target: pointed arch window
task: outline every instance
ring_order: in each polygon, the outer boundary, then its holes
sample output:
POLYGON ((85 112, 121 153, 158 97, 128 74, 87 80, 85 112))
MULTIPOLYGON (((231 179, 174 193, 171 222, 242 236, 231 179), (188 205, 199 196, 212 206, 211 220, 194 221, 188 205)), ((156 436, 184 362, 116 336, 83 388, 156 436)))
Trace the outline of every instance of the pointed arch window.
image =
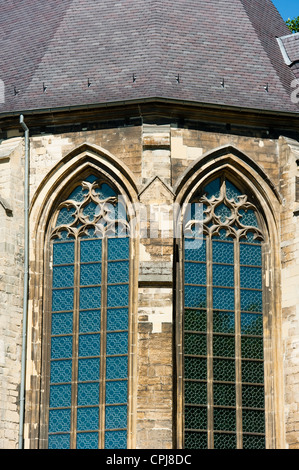
POLYGON ((217 449, 238 448, 265 448, 265 407, 263 326, 264 322, 265 296, 263 272, 266 241, 265 223, 252 198, 226 175, 222 174, 205 185, 192 200, 191 211, 185 220, 183 254, 184 259, 183 340, 183 446, 190 449, 203 448, 217 449))
POLYGON ((128 426, 129 322, 129 272, 130 249, 129 224, 125 206, 117 191, 108 179, 89 174, 70 188, 51 219, 46 263, 49 268, 49 278, 45 321, 44 364, 44 397, 42 410, 43 424, 42 441, 47 448, 127 448, 128 426))

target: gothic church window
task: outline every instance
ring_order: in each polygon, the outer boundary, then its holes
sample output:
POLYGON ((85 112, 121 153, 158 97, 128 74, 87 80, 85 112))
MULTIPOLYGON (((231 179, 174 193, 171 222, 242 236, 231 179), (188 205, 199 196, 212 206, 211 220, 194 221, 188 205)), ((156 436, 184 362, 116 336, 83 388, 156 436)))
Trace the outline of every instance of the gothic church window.
POLYGON ((42 437, 48 448, 126 448, 128 425, 128 359, 129 337, 129 269, 130 247, 129 226, 125 207, 112 184, 104 178, 89 174, 71 187, 53 215, 49 235, 48 263, 49 268, 49 287, 45 320, 44 372, 43 376, 45 393, 43 411, 44 433, 42 437))
POLYGON ((264 369, 264 314, 263 263, 265 247, 265 238, 263 218, 250 197, 231 181, 230 177, 222 174, 210 182, 193 198, 189 215, 184 228, 185 237, 183 252, 184 263, 183 336, 183 444, 186 449, 207 448, 224 449, 247 448, 265 448, 265 404, 264 369))

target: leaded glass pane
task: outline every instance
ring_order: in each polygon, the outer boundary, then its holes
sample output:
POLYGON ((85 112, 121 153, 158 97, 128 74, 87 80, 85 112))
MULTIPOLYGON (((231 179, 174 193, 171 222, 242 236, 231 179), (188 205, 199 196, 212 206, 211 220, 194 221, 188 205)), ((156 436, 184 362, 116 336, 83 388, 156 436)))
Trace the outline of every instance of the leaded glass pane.
POLYGON ((215 208, 214 212, 216 216, 220 218, 221 223, 225 223, 227 218, 231 217, 232 213, 230 208, 228 208, 225 204, 221 204, 215 208))
POLYGON ((206 287, 191 286, 187 285, 185 287, 185 305, 186 307, 201 308, 206 308, 207 303, 206 302, 206 287))
POLYGON ((215 356, 230 357, 234 357, 235 353, 235 338, 234 336, 230 336, 214 335, 213 338, 213 354, 215 358, 215 356))
POLYGON ((259 359, 263 359, 263 340, 262 338, 254 337, 242 337, 241 340, 241 353, 243 358, 259 359))
POLYGON ((120 380, 116 381, 106 382, 106 403, 109 404, 115 404, 126 403, 127 401, 127 383, 126 379, 121 381, 120 380))
POLYGON ((251 361, 242 360, 242 379, 243 383, 258 383, 262 384, 264 381, 264 371, 263 362, 251 361))
POLYGON ((106 406, 106 418, 105 425, 106 429, 119 429, 126 428, 127 424, 127 406, 125 405, 121 405, 117 406, 106 406))
POLYGON ((54 290, 53 288, 52 295, 52 311, 62 311, 71 310, 73 309, 74 293, 73 289, 58 289, 54 290))
POLYGON ((198 238, 194 239, 186 239, 185 242, 185 260, 188 261, 202 261, 202 262, 206 261, 206 240, 203 238, 198 238))
POLYGON ((79 383, 78 386, 78 393, 77 402, 78 406, 98 405, 99 403, 99 382, 94 382, 96 383, 79 383))
POLYGON ((264 408, 264 387, 260 386, 243 385, 242 390, 242 403, 244 407, 257 408, 264 408))
POLYGON ((113 309, 107 309, 107 331, 120 330, 124 330, 128 329, 128 309, 126 308, 117 308, 113 309))
POLYGON ((50 379, 51 383, 56 383, 71 382, 72 378, 72 361, 70 360, 58 360, 54 361, 51 361, 51 372, 50 379))
POLYGON ((263 333, 263 318, 262 314, 250 313, 241 313, 241 334, 256 335, 262 335, 263 333))
POLYGON ((207 428, 207 407, 191 406, 186 406, 185 409, 185 427, 188 429, 198 429, 198 430, 202 429, 202 430, 207 428))
POLYGON ((213 383, 213 395, 214 405, 223 406, 235 406, 236 402, 236 389, 235 384, 234 384, 213 383))
POLYGON ((65 384, 61 385, 51 385, 50 388, 50 402, 49 404, 51 408, 66 407, 70 407, 71 405, 71 386, 70 384, 68 385, 65 384))
POLYGON ((105 434, 105 448, 108 449, 126 449, 127 445, 127 432, 125 431, 106 431, 105 434))
POLYGON ((123 284, 121 285, 108 285, 107 290, 107 306, 110 307, 119 307, 126 306, 128 305, 129 293, 129 285, 127 284, 123 284))
POLYGON ((107 357, 106 362, 106 378, 107 380, 114 379, 123 379, 127 377, 128 371, 127 373, 128 365, 128 360, 127 356, 116 356, 114 357, 107 357))
POLYGON ((129 273, 129 262, 127 261, 120 261, 116 262, 109 262, 108 265, 108 283, 113 283, 111 284, 117 283, 124 282, 128 279, 129 273))
POLYGON ((213 331, 216 333, 234 333, 235 331, 235 313, 233 312, 229 312, 217 311, 217 310, 213 312, 213 331))
POLYGON ((240 243, 240 264, 242 265, 255 266, 261 266, 262 264, 262 257, 261 246, 259 245, 253 245, 242 243, 240 243))
POLYGON ((72 287, 74 283, 74 266, 54 266, 53 271, 53 288, 55 288, 72 287))
POLYGON ((101 327, 101 312, 98 308, 98 310, 93 310, 81 311, 79 314, 79 333, 84 333, 91 332, 100 331, 101 327))
POLYGON ((72 336, 61 336, 59 337, 52 337, 51 342, 51 355, 52 359, 56 359, 71 358, 72 356, 72 344, 73 340, 72 336))
POLYGON ((101 239, 97 239, 95 240, 81 240, 80 245, 80 252, 81 260, 80 258, 81 263, 90 262, 97 262, 101 261, 102 255, 102 241, 101 239))
POLYGON ((77 433, 77 449, 98 449, 98 441, 99 437, 97 432, 79 432, 81 433, 77 433))
POLYGON ((214 432, 214 448, 217 449, 236 449, 237 447, 237 438, 235 434, 219 433, 214 432))
POLYGON ((69 449, 70 447, 70 434, 57 434, 53 435, 49 435, 48 440, 48 448, 51 449, 69 449))
POLYGON ((235 300, 234 289, 226 288, 213 288, 213 308, 215 309, 228 310, 233 310, 235 305, 235 300))
POLYGON ((265 449, 265 436, 249 435, 244 434, 243 437, 243 449, 265 449))
POLYGON ((220 196, 220 187, 221 185, 220 178, 217 178, 205 186, 203 190, 203 193, 205 193, 207 198, 210 199, 214 197, 217 198, 220 196))
POLYGON ((185 384, 185 403, 188 404, 199 404, 206 405, 207 403, 207 384, 204 382, 192 382, 186 381, 185 384))
POLYGON ((234 285, 234 266, 222 265, 213 264, 213 284, 214 286, 233 287, 234 285))
POLYGON ((262 289, 262 271, 260 268, 256 268, 241 266, 240 269, 240 286, 241 288, 262 289))
POLYGON ((214 429, 220 431, 235 431, 236 429, 236 410, 234 409, 220 408, 214 408, 214 429))
POLYGON ((91 358, 87 359, 79 359, 78 362, 78 377, 79 381, 92 381, 99 380, 100 376, 100 359, 98 358, 91 358))
POLYGON ((230 264, 234 265, 234 246, 232 242, 216 241, 215 239, 213 242, 213 262, 216 263, 230 264))
POLYGON ((185 449, 207 449, 208 447, 208 440, 207 433, 201 432, 194 432, 186 431, 185 434, 185 449))
POLYGON ((243 432, 262 433, 266 432, 265 431, 265 418, 264 411, 243 409, 242 417, 243 419, 243 432))
POLYGON ((207 327, 207 314, 206 310, 201 310, 185 309, 185 314, 184 318, 185 330, 196 331, 206 331, 207 327))
POLYGON ((224 359, 214 359, 213 362, 213 376, 215 381, 235 381, 235 362, 234 360, 224 359))
POLYGON ((52 316, 51 331, 52 335, 63 334, 71 334, 73 331, 73 312, 60 312, 58 313, 53 313, 52 316))
POLYGON ((101 304, 101 287, 83 287, 81 288, 80 289, 80 309, 90 309, 99 308, 101 304))
POLYGON ((195 333, 185 333, 184 340, 184 342, 185 354, 196 355, 206 355, 207 351, 207 342, 206 335, 195 333))
POLYGON ((241 289, 240 293, 241 299, 241 311, 258 312, 262 312, 262 291, 258 291, 248 290, 241 289))
POLYGON ((237 203, 238 203, 239 199, 239 195, 240 197, 242 194, 239 189, 237 189, 235 185, 228 180, 227 179, 225 183, 226 187, 226 195, 227 199, 232 200, 237 203))
POLYGON ((205 285, 206 283, 206 265, 204 264, 198 263, 194 263, 186 262, 185 265, 185 278, 189 284, 198 284, 205 285))
POLYGON ((79 431, 96 430, 99 428, 99 408, 97 407, 86 407, 84 408, 78 408, 77 411, 77 430, 79 431))
POLYGON ((85 334, 83 335, 79 335, 79 357, 95 356, 99 356, 100 354, 100 334, 85 334))
POLYGON ((80 270, 80 284, 83 286, 92 285, 96 285, 101 283, 101 272, 102 268, 101 263, 96 263, 98 264, 85 264, 87 265, 82 264, 80 270))
POLYGON ((206 380, 207 378, 207 368, 206 370, 207 363, 206 358, 200 358, 188 357, 189 356, 185 357, 185 378, 188 379, 197 379, 206 380))
POLYGON ((248 226, 258 227, 258 224, 256 216, 254 211, 252 210, 248 210, 246 211, 241 209, 239 210, 240 220, 243 225, 248 226))
POLYGON ((71 424, 71 410, 69 409, 53 409, 49 411, 49 433, 56 432, 69 432, 70 430, 71 424))

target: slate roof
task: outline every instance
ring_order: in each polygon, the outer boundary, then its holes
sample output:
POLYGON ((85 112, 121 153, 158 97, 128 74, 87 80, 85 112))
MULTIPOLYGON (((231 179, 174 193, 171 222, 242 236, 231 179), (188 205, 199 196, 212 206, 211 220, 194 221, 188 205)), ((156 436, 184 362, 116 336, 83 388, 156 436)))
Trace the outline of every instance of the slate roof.
POLYGON ((35 0, 9 0, 0 3, 0 76, 5 88, 5 102, 0 104, 0 114, 39 109, 52 109, 101 103, 122 102, 154 97, 261 110, 288 112, 298 112, 298 106, 291 101, 291 84, 295 77, 291 69, 285 62, 276 38, 288 35, 289 31, 283 20, 270 0, 48 0, 44 2, 35 0))

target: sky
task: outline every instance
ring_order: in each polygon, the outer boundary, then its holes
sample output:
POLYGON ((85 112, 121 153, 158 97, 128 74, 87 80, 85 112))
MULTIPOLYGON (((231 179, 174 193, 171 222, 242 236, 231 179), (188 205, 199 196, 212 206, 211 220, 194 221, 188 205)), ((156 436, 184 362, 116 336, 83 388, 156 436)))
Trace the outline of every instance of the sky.
POLYGON ((293 19, 294 18, 299 16, 299 0, 272 0, 273 3, 276 7, 285 21, 289 18, 293 19))

